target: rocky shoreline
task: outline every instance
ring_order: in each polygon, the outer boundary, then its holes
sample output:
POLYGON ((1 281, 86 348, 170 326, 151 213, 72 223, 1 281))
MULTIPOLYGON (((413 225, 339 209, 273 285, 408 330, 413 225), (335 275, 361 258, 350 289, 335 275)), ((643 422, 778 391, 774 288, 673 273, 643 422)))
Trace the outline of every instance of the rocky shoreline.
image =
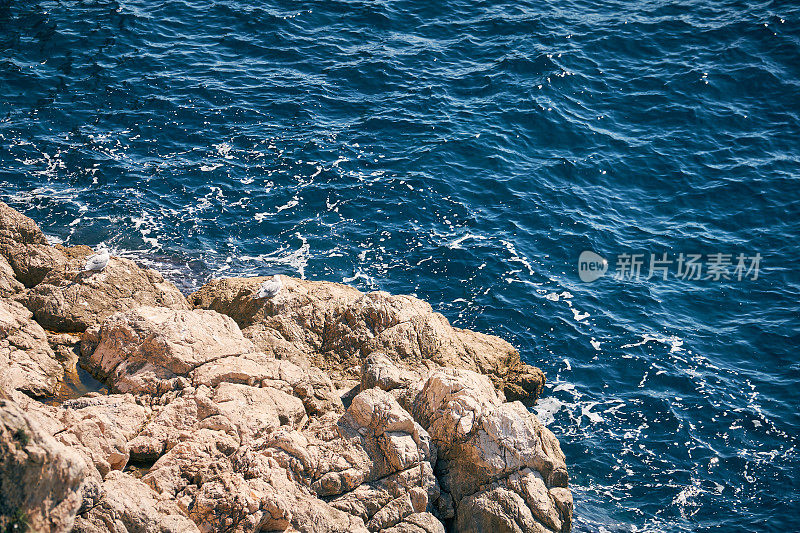
POLYGON ((453 327, 426 303, 410 296, 360 292, 345 285, 280 276, 284 287, 272 298, 254 298, 264 278, 231 278, 212 281, 187 298, 160 274, 114 256, 103 271, 83 271, 89 247, 50 246, 34 221, 0 203, 0 531, 148 532, 222 531, 241 532, 295 531, 306 532, 565 532, 571 529, 572 503, 565 460, 556 437, 528 410, 544 387, 544 373, 520 361, 518 351, 500 338, 453 327), (80 367, 104 384, 106 391, 79 390, 74 385, 80 367))

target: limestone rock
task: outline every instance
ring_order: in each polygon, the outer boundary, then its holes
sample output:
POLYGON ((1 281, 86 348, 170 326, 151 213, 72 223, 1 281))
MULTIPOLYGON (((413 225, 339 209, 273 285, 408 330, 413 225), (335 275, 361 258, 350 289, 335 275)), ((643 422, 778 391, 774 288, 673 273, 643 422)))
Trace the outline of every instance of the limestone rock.
POLYGON ((433 311, 429 304, 410 296, 375 292, 364 294, 353 288, 334 283, 303 280, 282 276, 284 287, 278 295, 270 299, 258 299, 254 297, 263 278, 232 278, 213 280, 189 297, 190 303, 199 308, 212 309, 232 317, 259 349, 268 354, 297 361, 301 364, 313 364, 327 371, 341 374, 352 368, 359 369, 364 358, 379 350, 399 367, 442 366, 462 368, 488 375, 500 390, 507 390, 512 397, 533 403, 544 386, 544 375, 537 369, 521 362, 517 350, 498 337, 452 327, 444 316, 433 311))
POLYGON ((77 452, 57 442, 40 428, 38 424, 13 402, 7 399, 0 399, 0 495, 0 530, 11 531, 15 527, 26 527, 33 531, 54 532, 70 531, 81 503, 81 485, 84 479, 85 463, 77 452))
POLYGON ((18 303, 0 298, 0 387, 8 390, 19 389, 33 396, 54 395, 64 371, 56 360, 55 355, 48 342, 46 333, 39 324, 33 321, 31 313, 18 303))
POLYGON ((99 342, 89 358, 89 369, 111 381, 114 391, 155 394, 186 386, 190 383, 186 377, 195 368, 214 360, 255 351, 252 343, 244 337, 236 325, 230 318, 211 311, 199 311, 175 310, 162 307, 140 307, 134 310, 118 314, 105 321, 99 331, 99 342))
POLYGON ((0 255, 0 297, 9 297, 21 291, 25 288, 21 282, 17 280, 13 269, 4 256, 0 255))
POLYGON ((443 488, 453 499, 459 531, 568 531, 572 509, 558 500, 564 500, 563 494, 551 491, 567 486, 567 472, 563 454, 554 435, 519 402, 505 403, 486 377, 468 371, 453 369, 441 369, 432 373, 425 383, 414 404, 414 416, 429 433, 440 453, 437 468, 443 488))
POLYGON ((83 271, 85 259, 92 251, 83 246, 81 250, 70 252, 74 255, 64 263, 48 272, 38 284, 18 299, 33 312, 36 320, 49 330, 60 332, 81 332, 116 313, 144 306, 158 306, 176 309, 189 309, 185 299, 175 286, 153 270, 142 268, 132 261, 124 258, 112 257, 105 269, 96 273, 83 271))

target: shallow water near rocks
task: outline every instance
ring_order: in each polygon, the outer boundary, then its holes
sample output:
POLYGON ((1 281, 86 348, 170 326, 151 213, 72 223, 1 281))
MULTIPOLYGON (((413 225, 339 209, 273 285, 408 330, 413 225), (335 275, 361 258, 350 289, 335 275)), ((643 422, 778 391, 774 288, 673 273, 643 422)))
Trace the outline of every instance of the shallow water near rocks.
POLYGON ((75 365, 74 368, 67 368, 64 375, 64 380, 60 383, 58 391, 54 396, 43 398, 43 402, 50 405, 59 405, 68 400, 78 398, 92 392, 104 394, 108 394, 108 389, 106 385, 96 379, 86 370, 79 365, 75 365))
POLYGON ((70 245, 107 243, 114 251, 160 270, 188 293, 213 276, 286 274, 420 296, 457 325, 503 336, 519 348, 524 359, 543 368, 550 382, 537 411, 563 444, 575 497, 575 531, 733 531, 794 530, 800 511, 799 317, 800 139, 800 9, 792 2, 471 2, 210 2, 99 1, 95 2, 0 2, 0 199, 35 219, 52 239, 70 245), (617 254, 762 254, 762 269, 757 280, 614 279, 610 274, 586 284, 577 276, 578 255, 590 249, 610 260, 617 254))

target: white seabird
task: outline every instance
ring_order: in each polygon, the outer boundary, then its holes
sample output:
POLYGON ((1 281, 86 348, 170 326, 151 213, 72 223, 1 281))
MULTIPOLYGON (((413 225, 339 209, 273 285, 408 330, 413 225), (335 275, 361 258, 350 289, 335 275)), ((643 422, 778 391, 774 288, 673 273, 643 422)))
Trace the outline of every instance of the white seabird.
POLYGON ((260 286, 256 298, 261 299, 274 297, 282 289, 283 285, 281 280, 278 275, 274 275, 271 279, 264 281, 260 286))
POLYGON ((107 265, 110 259, 110 254, 104 244, 99 245, 95 254, 89 256, 85 265, 85 271, 102 271, 107 265))

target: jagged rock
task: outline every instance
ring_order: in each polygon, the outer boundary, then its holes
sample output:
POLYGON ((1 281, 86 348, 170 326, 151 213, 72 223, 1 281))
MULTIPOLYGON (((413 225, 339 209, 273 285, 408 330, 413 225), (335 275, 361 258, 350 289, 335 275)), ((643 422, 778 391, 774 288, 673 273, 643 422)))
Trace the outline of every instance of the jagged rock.
POLYGON ((109 474, 102 483, 101 490, 102 495, 92 507, 78 517, 75 522, 74 533, 131 533, 135 532, 152 533, 184 533, 199 532, 198 526, 188 518, 175 502, 153 491, 150 487, 138 480, 121 472, 114 471, 109 474))
POLYGON ((47 244, 47 241, 40 229, 32 219, 20 213, 9 206, 5 202, 0 202, 0 241, 11 241, 23 244, 47 244))
POLYGON ((57 442, 17 405, 8 399, 0 399, 0 501, 0 530, 13 531, 15 527, 44 532, 61 532, 70 530, 82 500, 81 489, 86 465, 78 452, 57 442))
POLYGON ((54 394, 63 375, 64 370, 55 359, 55 355, 48 342, 46 333, 41 326, 32 320, 32 314, 18 303, 0 298, 0 387, 7 390, 18 389, 34 396, 44 396, 54 394))
POLYGON ((278 431, 253 448, 253 452, 274 460, 319 497, 328 500, 331 506, 363 521, 371 532, 395 526, 411 514, 425 512, 440 493, 432 466, 436 461, 436 451, 427 434, 388 392, 372 389, 356 395, 344 416, 338 419, 330 416, 317 420, 302 431, 278 431))
POLYGON ((254 453, 249 446, 240 447, 235 436, 210 429, 202 429, 193 433, 190 439, 179 444, 155 463, 143 480, 161 495, 174 499, 204 531, 281 531, 290 528, 304 532, 366 532, 362 521, 333 508, 287 476, 287 472, 267 455, 254 453))
POLYGON ((154 412, 142 430, 127 444, 131 459, 142 462, 153 462, 182 441, 188 439, 195 425, 198 421, 198 405, 193 389, 189 389, 179 392, 180 396, 173 399, 163 406, 154 406, 154 412))
MULTIPOLYGON (((259 531, 433 533, 453 531, 569 531, 573 506, 564 459, 555 437, 518 400, 534 402, 545 380, 540 370, 522 363, 514 347, 498 338, 452 327, 443 316, 418 299, 379 292, 366 294, 342 285, 281 277, 283 288, 271 298, 254 299, 262 278, 212 281, 190 298, 196 310, 163 278, 124 259, 113 258, 103 272, 81 272, 88 247, 49 247, 33 222, 1 204, 0 209, 0 259, 0 293, 25 304, 51 332, 47 334, 19 304, 0 298, 0 397, 25 409, 24 421, 57 450, 67 450, 84 466, 79 485, 68 496, 77 532, 259 531), (116 394, 91 393, 53 407, 25 395, 51 394, 61 368, 55 358, 72 366, 79 356, 87 368, 116 394), (18 280, 35 285, 26 291, 18 280)), ((67 515, 54 499, 29 505, 57 517, 67 515)), ((20 465, 7 463, 25 457, 0 455, 0 480, 20 465)))
POLYGON ((255 351, 253 344, 243 336, 240 330, 230 318, 212 311, 196 311, 178 310, 161 307, 140 307, 134 310, 115 315, 104 322, 98 333, 98 341, 89 358, 89 369, 109 380, 114 391, 155 394, 189 385, 188 374, 197 367, 214 360, 255 351))
POLYGON ((407 388, 413 383, 420 380, 420 374, 411 370, 400 369, 388 356, 381 352, 373 352, 364 361, 361 368, 361 374, 360 389, 362 391, 374 388, 378 388, 385 391, 390 391, 407 388))
POLYGON ((32 287, 40 283, 48 273, 54 269, 64 265, 67 261, 65 254, 58 248, 45 244, 29 244, 21 245, 17 243, 10 244, 0 244, 0 251, 5 257, 12 268, 17 279, 26 287, 32 287))
POLYGON ((185 299, 175 286, 154 271, 140 267, 128 259, 112 257, 105 269, 97 272, 82 271, 85 258, 91 251, 87 248, 62 265, 52 270, 34 287, 18 299, 34 313, 36 320, 49 330, 60 332, 81 332, 103 320, 114 313, 145 306, 158 306, 176 309, 189 309, 185 299))
POLYGON ((261 351, 279 358, 286 358, 338 373, 360 367, 362 360, 378 350, 403 368, 427 365, 463 368, 488 375, 500 390, 508 390, 510 396, 533 404, 544 386, 544 375, 540 370, 520 362, 518 351, 503 340, 493 336, 452 327, 444 316, 433 311, 429 304, 411 296, 375 292, 364 294, 353 288, 335 283, 311 281, 282 276, 283 288, 275 297, 268 299, 255 299, 259 285, 267 278, 230 278, 213 280, 189 297, 190 303, 199 308, 212 309, 232 317, 261 351))
POLYGON ((147 420, 151 410, 137 404, 132 395, 94 395, 65 402, 58 414, 66 429, 56 435, 57 440, 80 451, 97 469, 101 476, 105 476, 112 470, 121 470, 127 465, 129 458, 128 441, 137 435, 147 420))
POLYGON ((564 497, 560 492, 553 494, 550 490, 567 486, 567 472, 563 454, 554 435, 519 402, 505 403, 486 377, 465 370, 441 369, 432 373, 425 383, 414 404, 414 417, 426 428, 439 451, 440 460, 437 468, 442 486, 452 497, 459 531, 564 531, 569 529, 571 508, 557 502, 564 497))
POLYGON ((430 513, 424 512, 407 515, 403 520, 393 527, 382 530, 382 533, 445 533, 445 529, 443 525, 435 516, 430 513))
POLYGON ((261 353, 250 353, 239 356, 228 357, 212 361, 197 368, 192 374, 192 381, 195 386, 206 385, 213 387, 223 382, 278 388, 301 399, 309 415, 317 415, 333 410, 338 412, 343 410, 341 400, 336 392, 330 379, 326 374, 316 367, 304 369, 286 360, 279 360, 261 353))
MULTIPOLYGON (((67 258, 59 249, 49 246, 44 235, 34 221, 11 208, 6 204, 0 201, 0 253, 4 258, 4 262, 11 267, 17 280, 27 287, 31 287, 40 282, 49 271, 65 262, 67 258)), ((0 271, 4 270, 0 265, 0 271)))
POLYGON ((17 280, 13 269, 4 256, 0 255, 0 297, 9 297, 21 291, 25 288, 21 282, 17 280))

